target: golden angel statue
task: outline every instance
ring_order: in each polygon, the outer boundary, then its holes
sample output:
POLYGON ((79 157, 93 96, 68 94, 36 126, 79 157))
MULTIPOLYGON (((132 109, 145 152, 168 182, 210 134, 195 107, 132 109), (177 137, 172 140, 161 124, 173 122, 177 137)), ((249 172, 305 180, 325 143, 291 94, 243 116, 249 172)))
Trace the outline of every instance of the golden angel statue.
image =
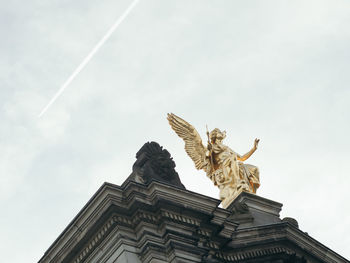
POLYGON ((167 115, 167 118, 171 127, 185 142, 185 151, 194 162, 197 169, 206 171, 207 175, 220 190, 220 197, 223 207, 227 208, 232 201, 243 191, 252 193, 256 193, 257 188, 260 186, 259 177, 259 169, 255 166, 242 163, 246 160, 255 152, 258 146, 259 139, 255 139, 253 148, 247 154, 240 155, 222 143, 226 136, 226 132, 216 128, 210 132, 207 131, 208 140, 206 148, 203 144, 201 137, 193 126, 181 118, 172 113, 167 115))

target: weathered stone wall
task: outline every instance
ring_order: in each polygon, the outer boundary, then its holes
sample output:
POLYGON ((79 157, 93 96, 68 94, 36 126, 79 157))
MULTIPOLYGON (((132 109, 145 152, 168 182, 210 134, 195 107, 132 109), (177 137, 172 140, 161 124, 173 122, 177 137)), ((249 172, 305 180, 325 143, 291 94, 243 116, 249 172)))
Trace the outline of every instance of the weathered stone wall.
POLYGON ((278 203, 252 194, 242 193, 227 210, 219 207, 221 201, 161 182, 154 181, 147 185, 128 180, 121 186, 105 183, 49 249, 39 262, 145 262, 349 262, 310 237, 290 222, 281 220, 279 214, 282 205, 278 203))

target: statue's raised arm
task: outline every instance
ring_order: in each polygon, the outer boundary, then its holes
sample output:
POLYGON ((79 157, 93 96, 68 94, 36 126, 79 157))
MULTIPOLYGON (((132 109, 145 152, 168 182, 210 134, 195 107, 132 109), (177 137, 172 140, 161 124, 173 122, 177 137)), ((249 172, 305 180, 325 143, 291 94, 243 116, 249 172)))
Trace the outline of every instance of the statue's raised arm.
POLYGON ((222 205, 225 209, 242 191, 253 193, 256 193, 257 188, 260 186, 258 167, 243 163, 246 160, 256 151, 260 139, 255 139, 253 148, 248 152, 242 156, 236 153, 222 142, 226 136, 226 132, 216 128, 209 133, 207 131, 208 139, 208 148, 204 147, 201 138, 195 128, 187 122, 174 114, 168 114, 167 118, 172 128, 185 142, 185 149, 187 153, 194 162, 196 168, 205 170, 207 175, 220 190, 220 198, 222 201, 222 205))
POLYGON ((254 142, 254 147, 248 152, 242 156, 238 155, 238 160, 243 162, 249 158, 257 149, 258 144, 260 140, 256 138, 254 142))

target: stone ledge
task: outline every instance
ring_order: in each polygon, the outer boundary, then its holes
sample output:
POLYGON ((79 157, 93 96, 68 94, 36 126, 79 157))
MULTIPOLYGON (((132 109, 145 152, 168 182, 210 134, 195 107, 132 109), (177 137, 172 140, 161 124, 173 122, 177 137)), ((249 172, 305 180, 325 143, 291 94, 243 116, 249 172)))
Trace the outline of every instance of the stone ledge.
POLYGON ((238 203, 244 203, 251 209, 258 210, 265 213, 275 216, 279 218, 279 214, 282 208, 283 204, 264 198, 255 194, 245 192, 241 192, 237 197, 229 206, 227 209, 228 210, 232 211, 233 207, 238 203))

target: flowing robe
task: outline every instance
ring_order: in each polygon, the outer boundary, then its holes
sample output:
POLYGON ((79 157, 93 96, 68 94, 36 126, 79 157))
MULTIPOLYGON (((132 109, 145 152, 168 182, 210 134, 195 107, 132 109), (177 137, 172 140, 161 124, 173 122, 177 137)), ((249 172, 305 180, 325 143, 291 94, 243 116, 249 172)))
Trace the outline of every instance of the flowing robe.
POLYGON ((260 186, 259 177, 259 171, 257 167, 252 165, 246 164, 242 162, 238 161, 238 154, 228 147, 228 146, 221 144, 216 143, 212 145, 213 174, 211 177, 215 184, 223 191, 220 195, 220 199, 227 195, 231 195, 240 190, 255 193, 257 188, 260 186))

